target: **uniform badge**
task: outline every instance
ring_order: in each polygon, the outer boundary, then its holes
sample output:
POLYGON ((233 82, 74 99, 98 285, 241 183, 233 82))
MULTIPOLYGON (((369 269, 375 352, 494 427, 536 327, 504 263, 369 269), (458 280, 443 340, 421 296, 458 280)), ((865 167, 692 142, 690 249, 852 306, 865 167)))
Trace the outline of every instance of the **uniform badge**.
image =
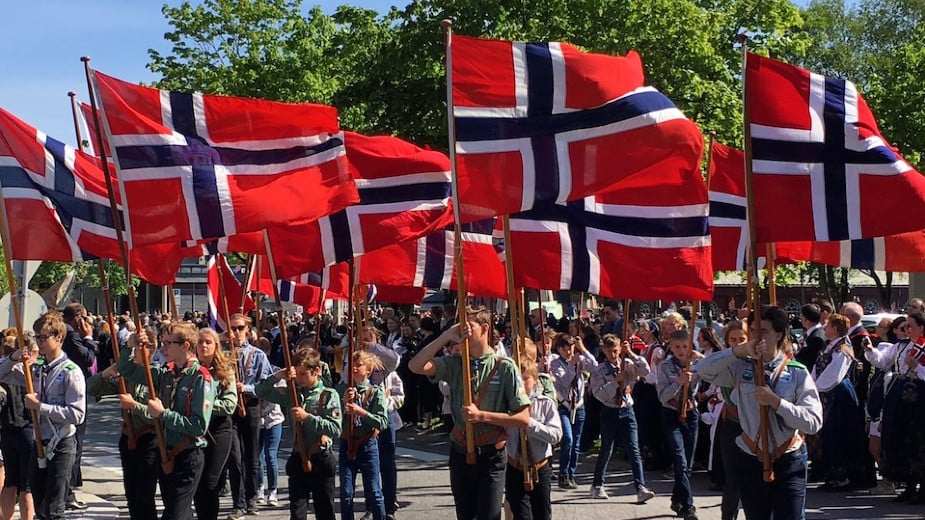
POLYGON ((338 407, 336 407, 331 409, 331 416, 336 419, 339 419, 341 416, 341 409, 338 407))
POLYGON ((780 375, 780 382, 787 383, 792 382, 793 378, 792 374, 788 372, 785 372, 780 375))
POLYGON ((742 372, 742 377, 743 381, 751 382, 754 381, 754 377, 752 368, 747 368, 742 372))

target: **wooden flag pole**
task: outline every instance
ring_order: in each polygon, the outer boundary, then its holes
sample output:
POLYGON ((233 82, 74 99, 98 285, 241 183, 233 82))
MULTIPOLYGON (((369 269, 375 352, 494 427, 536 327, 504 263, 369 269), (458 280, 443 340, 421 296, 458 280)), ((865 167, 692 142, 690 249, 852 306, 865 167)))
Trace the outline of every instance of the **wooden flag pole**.
POLYGON ((168 296, 168 302, 169 302, 171 318, 174 320, 179 320, 177 300, 176 299, 176 295, 173 284, 167 284, 168 296))
POLYGON ((629 341, 629 337, 630 323, 631 320, 629 311, 632 300, 628 298, 624 300, 623 305, 624 310, 623 321, 622 334, 621 339, 624 341, 629 341))
MULTIPOLYGON (((5 200, 2 187, 0 187, 0 231, 7 278, 16 329, 18 346, 22 355, 23 370, 26 387, 26 393, 33 394, 35 390, 29 357, 32 353, 26 353, 22 309, 20 304, 19 289, 13 272, 11 237, 8 222, 5 200)), ((34 436, 36 448, 36 452, 39 468, 45 468, 47 463, 46 455, 42 439, 38 410, 31 410, 31 415, 34 427, 34 436)))
MULTIPOLYGON (((446 19, 441 22, 445 35, 447 113, 448 121, 449 153, 452 181, 452 190, 454 214, 454 239, 455 263, 457 278, 457 303, 458 323, 460 327, 465 325, 467 318, 467 299, 466 295, 461 230, 461 214, 459 192, 459 185, 456 158, 455 122, 453 112, 452 71, 452 20, 446 19)), ((470 406, 472 402, 472 394, 469 341, 467 337, 461 341, 461 378, 463 382, 463 406, 470 406)), ((465 427, 466 449, 466 459, 468 464, 473 465, 477 462, 474 441, 474 428, 472 422, 466 422, 465 427)))
MULTIPOLYGON (((268 233, 263 230, 268 265, 274 291, 274 297, 278 315, 281 323, 280 329, 282 348, 287 371, 291 372, 293 366, 289 347, 287 327, 282 323, 283 307, 279 292, 277 275, 268 233)), ((312 466, 309 455, 304 444, 302 427, 301 423, 291 416, 294 436, 294 444, 299 451, 303 471, 307 473, 312 471, 312 466)), ((293 407, 298 406, 300 402, 295 381, 290 379, 286 382, 293 407)))
POLYGON ((766 267, 768 271, 767 277, 768 293, 770 305, 775 306, 777 305, 776 271, 776 249, 775 244, 772 242, 766 244, 766 267))
MULTIPOLYGON (((758 281, 758 258, 757 243, 754 181, 752 170, 752 158, 751 135, 749 120, 749 105, 746 93, 747 85, 747 43, 748 37, 743 33, 738 35, 738 40, 741 46, 742 56, 742 69, 741 73, 743 85, 744 125, 744 149, 746 180, 747 220, 749 231, 749 247, 748 256, 750 268, 748 275, 747 288, 747 295, 748 307, 753 314, 753 323, 760 327, 762 321, 761 312, 761 299, 758 281)), ((764 482, 770 482, 774 481, 773 463, 771 456, 769 444, 769 407, 762 404, 759 408, 759 421, 758 442, 760 453, 756 454, 762 462, 764 482)), ((764 364, 765 360, 760 355, 753 363, 756 386, 765 386, 764 364)))
MULTIPOLYGON (((505 266, 509 307, 512 315, 512 330, 516 330, 519 342, 522 343, 521 339, 525 337, 525 331, 514 327, 513 313, 517 303, 511 239, 510 220, 508 215, 503 215, 502 222, 505 245, 505 266)), ((530 459, 527 433, 525 428, 519 428, 519 433, 521 464, 523 471, 523 486, 526 491, 532 491, 534 487, 534 481, 538 479, 538 473, 530 459)), ((520 367, 524 347, 512 344, 514 362, 520 367)))
MULTIPOLYGON (((105 148, 101 145, 98 154, 103 168, 111 211, 126 277, 126 282, 130 306, 138 333, 144 333, 134 287, 131 279, 130 256, 127 243, 124 236, 122 222, 122 215, 117 206, 113 181, 114 173, 110 171, 109 164, 106 155, 105 148)), ((84 64, 92 112, 96 125, 97 143, 103 143, 103 122, 98 109, 90 64, 90 58, 85 56, 80 59, 84 64)), ((169 475, 173 470, 173 461, 167 449, 166 440, 161 419, 153 420, 163 472, 169 475)), ((150 399, 157 399, 157 391, 153 379, 147 349, 142 348, 141 353, 148 386, 150 399)))
MULTIPOLYGON (((220 254, 216 254, 215 259, 218 274, 219 286, 219 297, 225 318, 226 332, 229 338, 230 350, 231 358, 235 376, 237 382, 242 382, 243 378, 238 361, 238 343, 234 333, 231 329, 229 308, 227 298, 227 293, 224 278, 224 257, 220 254)), ((243 392, 238 389, 237 414, 241 417, 246 417, 246 408, 244 402, 243 392)))
MULTIPOLYGON (((120 359, 119 343, 116 339, 116 331, 112 299, 107 276, 102 259, 97 259, 98 274, 107 314, 107 323, 110 329, 111 345, 113 352, 113 359, 117 364, 120 359)), ((79 123, 76 92, 70 90, 68 94, 70 101, 74 127, 79 150, 84 151, 84 142, 79 123)), ((123 419, 123 428, 125 432, 129 449, 134 450, 137 446, 137 438, 131 418, 131 411, 122 408, 121 412, 123 419)), ((123 377, 119 374, 118 381, 120 394, 128 394, 128 388, 123 377)))
POLYGON ((324 301, 325 303, 327 289, 322 288, 321 293, 319 299, 319 309, 316 314, 315 333, 315 342, 316 348, 320 351, 321 342, 320 341, 321 324, 322 318, 324 314, 324 301))

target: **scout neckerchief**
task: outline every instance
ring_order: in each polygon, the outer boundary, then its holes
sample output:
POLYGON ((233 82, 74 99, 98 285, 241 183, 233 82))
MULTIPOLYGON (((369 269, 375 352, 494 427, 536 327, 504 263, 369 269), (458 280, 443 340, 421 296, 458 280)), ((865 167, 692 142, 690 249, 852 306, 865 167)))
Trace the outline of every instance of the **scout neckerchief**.
POLYGON ((46 393, 49 380, 53 380, 58 376, 62 369, 67 358, 66 354, 62 352, 57 359, 56 359, 50 363, 43 364, 40 371, 41 383, 41 395, 39 395, 39 400, 46 403, 46 393))
MULTIPOLYGON (((365 381, 359 384, 355 385, 358 395, 361 389, 365 391, 362 399, 357 399, 355 403, 365 410, 371 399, 373 393, 372 388, 373 387, 368 378, 365 381)), ((361 427, 361 415, 353 415, 354 427, 361 427)))

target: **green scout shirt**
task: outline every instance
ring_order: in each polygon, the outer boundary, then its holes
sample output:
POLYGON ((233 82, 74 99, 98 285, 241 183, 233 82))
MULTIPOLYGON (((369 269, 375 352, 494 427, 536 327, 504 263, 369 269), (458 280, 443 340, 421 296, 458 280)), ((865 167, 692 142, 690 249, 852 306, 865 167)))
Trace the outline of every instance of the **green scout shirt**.
POLYGON ((354 419, 353 438, 361 437, 366 433, 376 430, 382 431, 388 428, 389 424, 388 420, 387 399, 384 390, 379 386, 370 384, 368 380, 365 385, 355 386, 357 393, 357 402, 369 413, 364 416, 353 416, 346 413, 343 414, 342 428, 345 433, 349 430, 349 420, 354 419))
POLYGON ((549 373, 539 373, 538 379, 541 389, 541 394, 551 399, 555 402, 557 402, 557 397, 554 378, 549 373))
POLYGON ((238 395, 237 391, 236 380, 233 373, 229 375, 229 381, 226 387, 216 376, 214 368, 209 368, 215 390, 215 395, 213 407, 213 414, 219 416, 230 416, 236 414, 238 403, 238 395))
MULTIPOLYGON (((151 372, 158 395, 164 405, 165 409, 161 417, 168 448, 173 448, 186 436, 195 438, 195 447, 205 447, 207 443, 204 436, 211 418, 216 386, 207 369, 201 366, 197 360, 191 359, 185 367, 175 367, 172 362, 163 367, 151 367, 151 372)), ((134 363, 131 350, 124 348, 118 366, 119 373, 134 384, 141 384, 146 381, 145 368, 134 363)))
MULTIPOLYGON (((127 382, 127 389, 132 397, 137 403, 130 411, 130 415, 133 429, 137 430, 145 427, 149 427, 153 425, 153 418, 147 414, 147 403, 149 399, 149 394, 147 384, 137 384, 133 385, 127 382)), ((120 394, 120 387, 118 381, 119 377, 107 378, 102 378, 101 372, 87 379, 87 395, 98 397, 120 394)))
MULTIPOLYGON (((473 403, 478 403, 479 410, 514 414, 530 404, 530 399, 525 393, 519 370, 511 358, 503 358, 491 351, 480 358, 471 360, 472 392, 473 403), (485 385, 485 381, 497 363, 498 368, 491 380, 485 385), (483 396, 477 395, 484 385, 483 396)), ((454 422, 459 430, 465 426, 461 410, 463 406, 463 389, 461 356, 455 355, 434 358, 435 372, 434 379, 447 381, 450 388, 451 412, 454 422)), ((483 423, 473 423, 474 438, 477 440, 499 427, 483 423)))
MULTIPOLYGON (((323 449, 330 449, 333 440, 341 435, 341 416, 340 397, 334 389, 325 387, 319 378, 318 384, 311 388, 305 388, 295 385, 300 407, 310 414, 306 420, 302 422, 302 440, 306 451, 310 451, 321 436, 327 436, 330 440, 319 447, 323 449)), ((255 393, 260 398, 278 404, 287 411, 292 408, 290 393, 287 387, 276 387, 277 377, 271 376, 258 383, 255 388, 255 393)))
POLYGON ((334 387, 333 379, 331 370, 329 364, 321 360, 321 370, 320 379, 324 386, 333 389, 334 387))

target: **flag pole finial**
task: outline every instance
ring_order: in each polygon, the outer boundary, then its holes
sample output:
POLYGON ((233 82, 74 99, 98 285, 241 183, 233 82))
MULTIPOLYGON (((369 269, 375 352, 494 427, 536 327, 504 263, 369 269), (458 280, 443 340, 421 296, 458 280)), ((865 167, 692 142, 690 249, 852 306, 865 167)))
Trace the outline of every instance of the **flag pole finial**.
POLYGON ((452 28, 453 24, 453 20, 448 18, 447 19, 443 19, 440 23, 443 28, 446 29, 452 28))

